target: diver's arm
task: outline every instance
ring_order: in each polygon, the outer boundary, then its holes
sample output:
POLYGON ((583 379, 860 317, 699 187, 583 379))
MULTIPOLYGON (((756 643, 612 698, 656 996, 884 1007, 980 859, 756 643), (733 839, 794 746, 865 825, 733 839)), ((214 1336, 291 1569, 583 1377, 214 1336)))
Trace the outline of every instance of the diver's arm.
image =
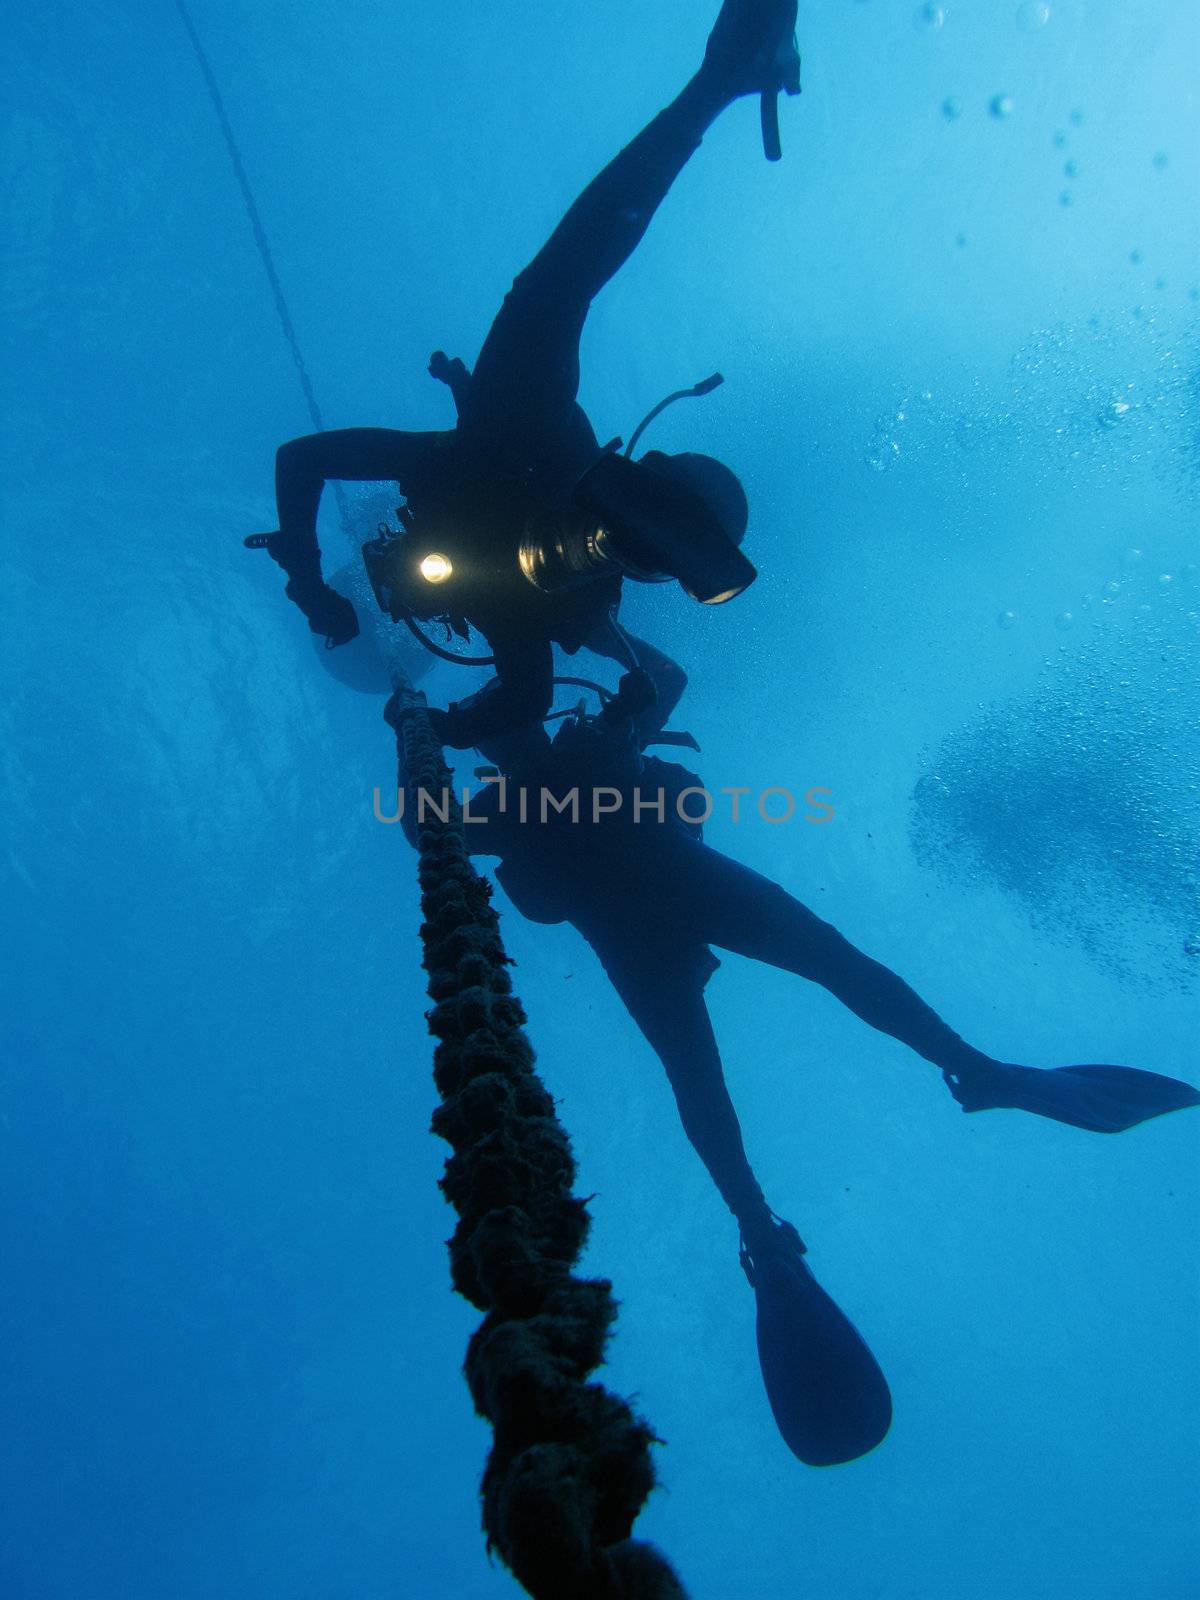
POLYGON ((622 629, 617 633, 611 624, 607 623, 588 636, 585 647, 606 659, 628 665, 628 653, 623 647, 626 641, 636 656, 638 665, 647 673, 657 693, 656 703, 637 718, 637 727, 644 741, 662 730, 680 701, 688 683, 687 674, 679 664, 654 646, 622 629))
POLYGON ((311 628, 340 643, 357 633, 352 606, 323 583, 316 531, 317 513, 324 485, 329 481, 396 481, 404 493, 427 468, 440 435, 371 428, 332 431, 298 438, 282 445, 276 455, 275 483, 279 530, 267 537, 267 550, 288 576, 287 592, 309 619, 311 628))
POLYGON ((291 440, 280 447, 276 454, 275 483, 279 530, 270 551, 285 569, 320 573, 320 555, 316 534, 317 511, 326 481, 396 481, 406 493, 411 479, 425 470, 441 435, 374 428, 358 428, 325 432, 291 440))
MULTIPOLYGON (((639 664, 651 679, 657 692, 657 704, 645 716, 653 726, 654 731, 661 730, 676 708, 687 686, 688 680, 685 670, 669 656, 644 640, 627 634, 638 658, 639 664)), ((640 721, 638 726, 645 727, 646 721, 640 721)))
POLYGON ((436 735, 443 745, 453 748, 471 748, 491 737, 541 721, 549 710, 553 695, 553 657, 549 640, 506 637, 500 633, 489 634, 497 677, 468 700, 451 705, 446 711, 431 710, 429 714, 436 735))

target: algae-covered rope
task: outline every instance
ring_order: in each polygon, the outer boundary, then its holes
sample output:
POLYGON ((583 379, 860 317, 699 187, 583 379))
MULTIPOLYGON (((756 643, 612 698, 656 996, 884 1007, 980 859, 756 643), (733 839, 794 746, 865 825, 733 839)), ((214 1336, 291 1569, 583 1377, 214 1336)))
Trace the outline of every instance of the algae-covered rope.
MULTIPOLYGON (((684 1600, 685 1592, 665 1558, 652 1545, 631 1539, 633 1523, 654 1484, 651 1429, 620 1399, 587 1378, 600 1363, 617 1308, 609 1283, 571 1274, 590 1225, 584 1202, 572 1195, 575 1167, 568 1137, 536 1072, 488 884, 474 869, 466 852, 461 814, 452 799, 443 823, 429 806, 418 835, 423 955, 433 1007, 427 1022, 435 1038, 434 1077, 442 1101, 433 1115, 432 1130, 453 1146, 440 1185, 460 1216, 449 1246, 453 1286, 486 1315, 470 1341, 464 1369, 477 1411, 492 1424, 494 1439, 482 1482, 483 1525, 488 1541, 535 1600, 684 1600)), ((396 731, 402 785, 411 802, 422 789, 441 806, 453 783, 425 711, 425 698, 402 681, 384 713, 396 731)))

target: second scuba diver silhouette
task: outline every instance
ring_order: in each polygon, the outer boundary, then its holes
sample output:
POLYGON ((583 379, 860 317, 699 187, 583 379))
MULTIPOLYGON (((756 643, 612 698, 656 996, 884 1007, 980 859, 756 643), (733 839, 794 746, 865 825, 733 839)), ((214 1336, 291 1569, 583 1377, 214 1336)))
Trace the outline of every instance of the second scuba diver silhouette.
MULTIPOLYGON (((1200 1104, 1200 1093, 1184 1082, 1151 1072, 1103 1063, 1040 1069, 998 1061, 963 1040, 895 973, 858 949, 780 886, 702 843, 700 827, 682 820, 677 801, 686 789, 704 789, 698 776, 643 751, 659 737, 652 675, 634 671, 597 716, 570 715, 552 741, 540 723, 481 742, 501 778, 471 801, 465 835, 471 853, 501 858, 495 875, 518 909, 535 922, 571 922, 591 945, 630 1015, 665 1066, 686 1133, 739 1225, 742 1264, 757 1294, 759 1351, 766 1388, 781 1434, 797 1456, 810 1465, 828 1465, 856 1458, 880 1442, 891 1423, 888 1385, 863 1340, 811 1274, 797 1230, 773 1212, 750 1168, 704 997, 705 984, 717 966, 710 945, 781 968, 822 986, 865 1022, 904 1043, 937 1068, 964 1112, 1014 1108, 1097 1132, 1119 1132, 1163 1113, 1200 1104), (575 790, 577 806, 540 805, 543 789, 563 804, 575 790)), ((414 842, 420 829, 408 796, 405 827, 414 842)))

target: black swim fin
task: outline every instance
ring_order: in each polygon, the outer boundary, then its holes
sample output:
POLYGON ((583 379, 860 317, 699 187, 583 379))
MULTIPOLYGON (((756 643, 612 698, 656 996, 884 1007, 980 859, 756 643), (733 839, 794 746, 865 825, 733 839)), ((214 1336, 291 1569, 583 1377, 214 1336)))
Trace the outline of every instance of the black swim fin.
POLYGON ((740 1261, 756 1293, 758 1353, 767 1395, 781 1437, 801 1462, 816 1467, 846 1463, 867 1454, 886 1437, 892 1418, 892 1402, 886 1379, 862 1337, 815 1278, 803 1259, 805 1248, 791 1224, 782 1224, 771 1239, 753 1254, 743 1243, 740 1261))
POLYGON ((953 1094, 967 1112, 998 1108, 1020 1109, 1091 1131, 1118 1133, 1164 1113, 1200 1105, 1200 1092, 1187 1083, 1156 1073, 1116 1065, 1086 1064, 1043 1070, 1001 1063, 943 1075, 953 1094))

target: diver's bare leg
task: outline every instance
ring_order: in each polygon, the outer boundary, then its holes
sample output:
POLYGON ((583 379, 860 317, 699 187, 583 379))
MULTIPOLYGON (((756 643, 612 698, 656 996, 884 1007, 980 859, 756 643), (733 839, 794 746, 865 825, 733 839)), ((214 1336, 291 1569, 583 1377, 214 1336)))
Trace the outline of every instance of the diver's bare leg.
POLYGON ((739 1121, 727 1088, 718 1047, 703 994, 702 982, 690 975, 680 976, 601 950, 606 971, 630 1015, 664 1065, 673 1090, 684 1130, 729 1208, 739 1222, 744 1236, 757 1238, 770 1229, 770 1210, 748 1161, 739 1121))
POLYGON ((869 1025, 901 1042, 948 1074, 995 1065, 994 1059, 975 1049, 954 1032, 928 1004, 892 970, 862 952, 778 884, 716 852, 696 844, 674 865, 675 876, 685 878, 684 910, 691 927, 707 942, 818 982, 869 1025))
POLYGON ((941 1069, 947 1087, 966 1112, 1006 1107, 1020 1109, 1095 1132, 1116 1133, 1168 1112, 1200 1106, 1200 1091, 1182 1080, 1126 1066, 1088 1063, 1045 1070, 996 1060, 963 1041, 897 974, 863 953, 776 884, 691 840, 676 839, 658 851, 659 861, 639 878, 637 889, 661 913, 666 907, 688 935, 795 973, 820 984, 871 1027, 898 1040, 941 1069))

